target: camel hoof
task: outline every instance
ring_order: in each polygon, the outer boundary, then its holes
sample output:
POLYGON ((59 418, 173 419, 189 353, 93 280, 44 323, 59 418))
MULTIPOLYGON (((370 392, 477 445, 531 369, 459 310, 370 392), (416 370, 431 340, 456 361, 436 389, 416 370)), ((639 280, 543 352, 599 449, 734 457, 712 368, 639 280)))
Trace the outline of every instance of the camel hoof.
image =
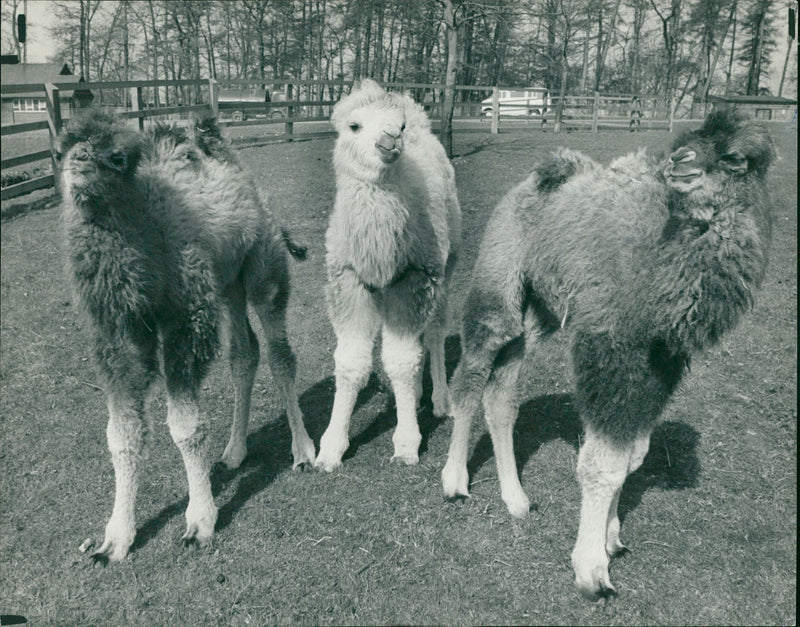
POLYGON ((395 464, 410 466, 419 464, 419 458, 418 454, 413 454, 407 453, 405 454, 396 454, 391 457, 390 463, 397 463, 395 464))
POLYGON ((195 523, 188 526, 186 533, 181 538, 182 547, 189 549, 202 549, 207 548, 211 545, 212 539, 211 537, 207 537, 199 533, 199 527, 195 523))

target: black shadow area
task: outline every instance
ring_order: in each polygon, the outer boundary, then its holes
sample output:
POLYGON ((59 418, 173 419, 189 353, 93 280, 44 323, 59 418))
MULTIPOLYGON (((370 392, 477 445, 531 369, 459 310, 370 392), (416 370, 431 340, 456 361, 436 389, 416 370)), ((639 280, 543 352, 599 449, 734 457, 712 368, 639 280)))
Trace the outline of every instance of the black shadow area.
MULTIPOLYGON (((216 464, 212 472, 212 488, 216 496, 229 482, 236 481, 235 491, 229 501, 220 508, 216 529, 221 531, 229 524, 237 511, 254 496, 266 488, 280 472, 291 467, 293 462, 291 451, 291 434, 285 413, 281 418, 268 424, 248 436, 248 453, 241 467, 230 472, 221 464, 216 464)), ((319 440, 327 424, 333 404, 335 386, 334 377, 327 377, 306 390, 298 400, 303 413, 305 426, 317 449, 319 440)), ((356 403, 356 409, 367 402, 380 388, 378 378, 372 375, 363 390, 359 393, 356 403)))
MULTIPOLYGON (((286 415, 282 414, 279 418, 268 423, 247 436, 248 453, 240 468, 230 471, 218 462, 212 467, 211 480, 213 493, 216 497, 230 485, 235 484, 235 490, 229 501, 220 507, 216 529, 220 531, 229 525, 237 511, 251 498, 263 490, 283 471, 292 466, 291 436, 286 415)), ((335 378, 330 376, 315 383, 300 396, 299 401, 307 431, 317 446, 330 418, 335 392, 335 378)), ((188 496, 170 504, 139 526, 131 551, 138 550, 159 533, 170 519, 182 515, 188 504, 188 496)), ((396 425, 396 412, 392 404, 376 416, 369 426, 353 438, 344 459, 352 457, 361 445, 368 443, 396 425)), ((431 381, 427 364, 423 380, 423 399, 418 418, 423 440, 420 451, 426 450, 428 437, 445 419, 433 417, 430 403, 431 381)), ((354 412, 364 405, 383 388, 380 377, 374 371, 363 390, 359 393, 354 412)), ((458 336, 447 337, 445 348, 448 379, 452 374, 461 353, 458 336)))
MULTIPOLYGON (((229 525, 237 511, 252 497, 267 487, 280 472, 291 467, 293 461, 291 451, 291 434, 285 412, 280 417, 247 436, 248 453, 240 468, 230 471, 220 463, 214 463, 211 472, 212 491, 216 497, 228 486, 235 483, 235 490, 229 501, 220 507, 215 530, 220 531, 229 525)), ((335 388, 334 377, 328 377, 313 385, 300 396, 299 401, 307 431, 317 445, 330 416, 335 388)), ((157 535, 171 518, 182 515, 188 504, 188 496, 165 507, 139 527, 131 551, 136 550, 146 545, 149 540, 157 535)), ((356 408, 365 403, 381 388, 378 377, 373 374, 357 399, 356 408)))
POLYGON ((641 501, 643 494, 652 488, 679 490, 696 487, 702 468, 696 452, 700 437, 698 431, 684 422, 668 421, 659 424, 652 433, 649 451, 641 467, 627 478, 622 491, 618 508, 619 519, 623 521, 627 513, 635 509, 641 501))
MULTIPOLYGON (((517 420, 514 430, 514 446, 518 472, 522 469, 531 456, 546 442, 560 438, 577 447, 582 428, 577 409, 573 404, 571 394, 550 394, 531 399, 520 406, 517 420)), ((493 455, 492 441, 488 433, 484 433, 476 444, 473 454, 468 462, 468 470, 471 478, 493 455)))
MULTIPOLYGON (((656 426, 652 433, 649 451, 641 467, 627 478, 623 488, 618 509, 620 520, 624 520, 625 515, 637 507, 646 491, 652 488, 679 490, 696 486, 702 468, 696 453, 700 435, 694 428, 681 422, 667 421, 656 426)), ((543 395, 521 404, 514 432, 514 446, 518 472, 520 472, 532 455, 545 443, 552 440, 561 439, 573 446, 577 452, 583 430, 578 411, 570 394, 543 395)), ((478 441, 468 464, 468 470, 471 478, 493 455, 492 441, 488 433, 484 433, 478 441)))

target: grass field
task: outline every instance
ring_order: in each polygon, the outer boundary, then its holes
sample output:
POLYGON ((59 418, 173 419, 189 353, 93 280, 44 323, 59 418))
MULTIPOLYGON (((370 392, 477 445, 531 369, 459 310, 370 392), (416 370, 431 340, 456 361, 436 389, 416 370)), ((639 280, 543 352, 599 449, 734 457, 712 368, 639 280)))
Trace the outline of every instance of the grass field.
MULTIPOLYGON (((106 406, 89 357, 87 328, 74 309, 62 268, 57 207, 42 191, 30 207, 9 204, 2 228, 0 582, 0 614, 24 615, 31 624, 87 625, 438 624, 796 624, 797 391, 797 149, 794 129, 771 127, 782 157, 771 173, 777 222, 769 275, 754 312, 715 348, 694 358, 692 371, 665 414, 643 467, 628 479, 621 499, 622 537, 633 552, 611 563, 611 576, 620 595, 603 603, 587 603, 574 590, 569 559, 577 528, 580 494, 574 475, 581 428, 572 400, 566 334, 548 341, 524 369, 516 443, 522 483, 535 506, 525 521, 511 520, 500 498, 490 443, 482 424, 473 431, 471 499, 460 505, 443 502, 439 477, 450 437, 450 423, 432 417, 427 376, 420 419, 423 443, 418 467, 390 465, 394 406, 383 375, 374 375, 360 397, 343 468, 331 474, 291 472, 290 436, 265 363, 261 366, 255 389, 247 459, 236 473, 213 472, 213 484, 220 515, 213 549, 197 552, 180 550, 187 485, 180 457, 167 432, 163 387, 157 387, 147 409, 154 425, 139 491, 137 540, 126 562, 96 569, 78 548, 87 537, 99 544, 113 500, 113 473, 105 441, 106 406)), ((334 337, 324 309, 324 232, 334 193, 330 139, 242 148, 240 158, 271 194, 274 212, 311 253, 308 262, 294 265, 289 330, 299 361, 298 386, 309 432, 318 445, 332 406, 334 337)), ((495 135, 457 134, 454 164, 464 216, 464 248, 452 290, 453 320, 447 345, 450 374, 459 359, 458 320, 482 230, 491 209, 508 189, 525 177, 543 153, 562 143, 604 162, 644 144, 654 151, 668 146, 667 133, 524 133, 495 135)), ((227 367, 221 360, 205 383, 202 405, 210 421, 214 457, 222 454, 234 405, 227 367)))

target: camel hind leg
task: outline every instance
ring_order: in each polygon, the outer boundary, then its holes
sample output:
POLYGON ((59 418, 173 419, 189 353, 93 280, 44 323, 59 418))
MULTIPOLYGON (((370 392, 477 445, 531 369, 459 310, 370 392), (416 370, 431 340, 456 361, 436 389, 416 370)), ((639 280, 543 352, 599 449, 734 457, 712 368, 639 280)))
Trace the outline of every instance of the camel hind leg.
POLYGON ((234 386, 235 395, 234 414, 230 438, 222 457, 222 462, 230 469, 238 468, 247 454, 246 438, 251 404, 252 389, 259 361, 259 346, 257 338, 248 321, 246 296, 241 281, 237 280, 227 295, 228 305, 228 322, 230 341, 230 365, 234 386))
POLYGON ((451 255, 446 267, 444 281, 441 290, 441 296, 437 304, 437 310, 423 335, 423 343, 430 356, 430 370, 432 382, 432 401, 434 417, 443 417, 450 414, 452 403, 447 384, 445 349, 448 320, 448 289, 455 262, 455 256, 451 255))
MULTIPOLYGON (((445 499, 452 499, 469 496, 467 461, 470 432, 473 419, 478 410, 486 388, 495 367, 497 358, 506 345, 523 335, 522 310, 518 314, 503 308, 501 295, 480 292, 473 290, 468 297, 465 309, 462 339, 464 352, 450 385, 453 402, 452 413, 454 421, 447 461, 442 471, 442 480, 445 499)), ((496 397, 505 386, 505 379, 516 382, 516 375, 512 368, 492 385, 497 387, 490 395, 496 397)))
POLYGON ((495 359, 495 366, 483 393, 484 416, 492 439, 502 498, 512 516, 520 518, 528 515, 530 503, 519 481, 513 445, 513 428, 517 418, 518 406, 516 399, 516 385, 524 354, 524 338, 518 337, 505 346, 495 359))
POLYGON ((315 461, 315 447, 305 428, 302 412, 299 406, 295 384, 296 372, 296 358, 288 340, 286 326, 286 311, 289 293, 288 270, 284 267, 285 273, 275 281, 265 281, 255 284, 249 276, 247 286, 247 295, 259 318, 266 336, 268 352, 268 363, 286 411, 292 438, 293 468, 312 466, 315 461))

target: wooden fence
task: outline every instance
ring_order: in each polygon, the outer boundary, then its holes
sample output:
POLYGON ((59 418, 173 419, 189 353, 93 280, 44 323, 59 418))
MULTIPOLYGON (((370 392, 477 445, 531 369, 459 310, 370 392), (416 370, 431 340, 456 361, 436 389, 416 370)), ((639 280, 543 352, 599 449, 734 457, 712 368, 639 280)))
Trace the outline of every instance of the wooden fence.
MULTIPOLYGON (((120 117, 138 120, 139 129, 144 129, 144 120, 155 116, 180 115, 202 111, 216 112, 212 105, 215 101, 216 82, 207 80, 183 80, 175 81, 158 80, 154 81, 140 81, 81 83, 81 89, 86 89, 98 94, 104 90, 127 91, 130 99, 130 106, 119 112, 120 117), (204 98, 195 98, 200 102, 148 109, 142 97, 143 89, 158 89, 163 87, 176 89, 185 87, 207 88, 209 94, 204 98)), ((39 92, 45 95, 47 119, 33 122, 0 126, 0 137, 4 142, 9 136, 48 130, 49 148, 28 153, 1 160, 0 170, 4 171, 10 168, 50 159, 50 174, 4 187, 0 192, 0 200, 6 200, 40 189, 58 186, 56 151, 56 140, 63 126, 60 90, 75 90, 75 83, 56 83, 52 84, 31 84, 2 86, 2 97, 25 92, 39 92)))
MULTIPOLYGON (((102 107, 115 103, 120 117, 137 120, 139 129, 144 129, 146 119, 170 117, 181 119, 194 112, 208 112, 217 117, 222 125, 237 126, 260 124, 280 124, 284 131, 273 136, 275 140, 326 136, 332 134, 332 129, 296 133, 295 123, 329 121, 333 107, 353 82, 285 79, 270 82, 247 80, 236 82, 241 86, 269 87, 270 100, 262 102, 229 102, 219 100, 219 84, 214 79, 162 80, 82 83, 81 90, 90 90, 102 107), (114 97, 102 97, 112 91, 114 97)), ((458 85, 454 116, 458 131, 500 132, 501 126, 512 128, 537 123, 544 127, 551 123, 556 131, 565 128, 588 128, 595 132, 600 128, 629 128, 631 97, 600 95, 566 97, 559 121, 556 116, 558 99, 521 116, 517 107, 500 102, 498 87, 458 85)), ((50 160, 49 174, 4 187, 0 192, 0 199, 5 200, 40 189, 58 185, 55 141, 62 127, 60 90, 75 90, 75 83, 4 85, 1 91, 3 98, 18 93, 38 91, 45 95, 47 120, 0 126, 0 137, 4 139, 18 134, 48 131, 49 147, 2 160, 0 170, 4 171, 21 165, 50 160)), ((384 86, 390 90, 408 92, 423 105, 437 127, 443 99, 444 84, 408 83, 389 83, 384 86)), ((639 96, 642 105, 641 128, 672 129, 673 112, 668 112, 655 96, 639 96)))

